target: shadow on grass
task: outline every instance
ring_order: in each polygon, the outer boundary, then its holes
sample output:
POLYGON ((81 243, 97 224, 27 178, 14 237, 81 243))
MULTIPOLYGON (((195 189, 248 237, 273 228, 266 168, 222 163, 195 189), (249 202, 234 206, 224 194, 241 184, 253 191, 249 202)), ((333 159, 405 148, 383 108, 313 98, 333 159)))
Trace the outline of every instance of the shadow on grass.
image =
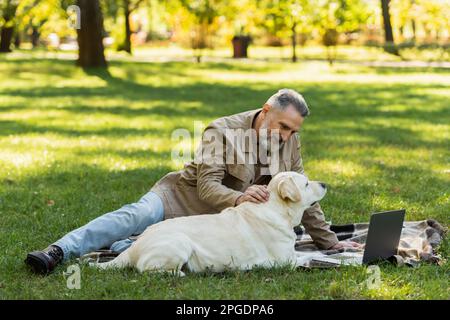
MULTIPOLYGON (((176 119, 186 119, 211 120, 218 117, 258 107, 274 92, 286 83, 260 83, 256 86, 237 83, 211 83, 198 79, 178 85, 143 83, 134 80, 138 75, 149 74, 150 79, 156 79, 159 75, 189 77, 189 69, 204 69, 254 71, 252 66, 245 68, 239 64, 213 63, 192 66, 183 62, 160 63, 112 62, 110 66, 124 70, 126 75, 122 77, 116 76, 103 69, 85 69, 87 75, 103 80, 106 85, 94 88, 81 86, 69 87, 41 86, 30 90, 26 88, 2 89, 2 96, 25 98, 30 101, 40 98, 44 99, 73 98, 69 105, 61 108, 50 104, 40 107, 7 104, 0 108, 0 113, 28 110, 56 111, 61 110, 76 115, 96 116, 119 115, 125 120, 137 117, 148 117, 149 121, 154 121, 153 116, 157 115, 173 119, 173 124, 177 125, 176 119), (119 103, 106 106, 90 105, 89 98, 102 99, 115 98, 132 102, 149 102, 150 107, 130 106, 119 103)), ((450 141, 443 139, 428 139, 412 127, 416 124, 447 125, 449 121, 447 96, 428 94, 427 90, 446 90, 448 86, 436 84, 423 85, 405 84, 364 84, 330 83, 315 84, 305 83, 291 83, 292 87, 303 93, 310 105, 312 114, 305 124, 304 133, 311 148, 319 144, 323 149, 330 145, 335 148, 392 146, 398 149, 407 150, 417 148, 446 150, 450 141)), ((43 121, 36 123, 16 119, 0 121, 0 135, 12 135, 34 133, 51 133, 72 137, 97 135, 111 138, 124 136, 169 135, 170 128, 132 128, 116 126, 111 128, 81 128, 47 124, 43 121)), ((74 69, 72 61, 42 60, 31 60, 24 59, 5 62, 18 66, 13 68, 17 73, 42 71, 63 76, 74 69)), ((315 159, 339 159, 343 155, 334 152, 314 154, 315 159)), ((390 68, 402 74, 406 71, 402 68, 390 68)), ((413 71, 427 71, 429 68, 417 68, 413 71)), ((130 152, 132 156, 141 157, 146 156, 130 152)), ((126 151, 120 156, 128 156, 126 151)))
POLYGON ((4 120, 0 120, 0 135, 11 135, 35 133, 48 134, 48 133, 71 137, 101 136, 113 138, 114 137, 119 137, 135 135, 144 136, 142 135, 159 134, 166 131, 150 128, 141 129, 133 128, 125 128, 117 127, 106 129, 95 129, 91 130, 83 129, 72 129, 60 126, 38 125, 28 124, 20 121, 4 120))
MULTIPOLYGON (((173 168, 163 165, 155 167, 121 170, 105 169, 97 165, 55 163, 51 168, 42 168, 43 171, 23 178, 0 180, 0 211, 2 212, 4 225, 20 233, 20 242, 28 249, 35 249, 56 240, 67 232, 79 227, 100 215, 117 209, 127 203, 136 202, 142 196, 149 191, 154 184, 158 180, 173 168), (53 200, 53 204, 49 205, 47 200, 53 200)), ((163 160, 163 155, 159 154, 152 159, 160 158, 163 160)), ((96 154, 102 154, 99 150, 96 154)))
MULTIPOLYGON (((360 143, 392 145, 403 149, 420 147, 429 148, 439 148, 448 146, 449 141, 424 139, 418 132, 400 125, 401 121, 409 121, 411 128, 415 124, 447 125, 449 120, 446 97, 414 93, 418 86, 396 85, 388 88, 381 86, 353 85, 350 89, 347 85, 329 84, 321 86, 302 85, 300 90, 310 103, 312 114, 305 124, 304 131, 316 142, 345 145, 349 143, 345 138, 351 136, 358 136, 366 139, 360 143), (398 100, 405 107, 400 110, 394 110, 398 100), (383 122, 383 125, 377 124, 377 120, 383 122)), ((242 108, 250 109, 258 107, 257 101, 269 96, 277 89, 267 84, 267 89, 254 89, 250 87, 234 87, 221 84, 196 83, 183 86, 183 90, 176 90, 172 87, 142 85, 125 79, 114 77, 108 73, 91 71, 91 75, 99 76, 109 84, 104 88, 87 89, 75 88, 58 88, 46 87, 33 92, 20 89, 2 91, 5 96, 18 96, 31 99, 36 97, 47 98, 74 96, 81 101, 76 101, 70 106, 62 108, 50 106, 38 108, 31 106, 7 106, 0 108, 0 112, 9 112, 29 110, 55 111, 62 110, 69 113, 100 117, 104 115, 119 115, 125 119, 139 117, 149 117, 149 121, 154 121, 151 116, 158 115, 173 119, 183 119, 204 120, 244 111, 242 108), (91 98, 109 98, 115 96, 132 101, 159 102, 148 107, 129 107, 122 105, 116 105, 103 107, 91 106, 85 100, 91 98), (182 105, 197 101, 198 106, 186 108, 182 105)), ((1 120, 0 135, 35 133, 54 133, 67 136, 81 136, 98 135, 107 137, 169 133, 170 127, 165 129, 116 127, 104 129, 79 129, 42 123, 34 124, 20 120, 1 120)), ((419 88, 443 89, 443 86, 430 85, 419 88)))

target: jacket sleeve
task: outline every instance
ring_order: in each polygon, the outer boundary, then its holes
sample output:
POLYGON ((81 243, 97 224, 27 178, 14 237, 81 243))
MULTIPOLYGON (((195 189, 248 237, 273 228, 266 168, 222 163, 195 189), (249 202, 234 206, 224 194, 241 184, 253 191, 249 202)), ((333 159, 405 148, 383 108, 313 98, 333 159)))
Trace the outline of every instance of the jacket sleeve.
MULTIPOLYGON (((305 211, 303 215, 301 222, 304 227, 315 243, 320 249, 328 249, 334 245, 339 242, 335 233, 330 230, 330 226, 325 220, 324 214, 318 202, 315 205, 305 211)), ((299 137, 296 137, 297 143, 297 147, 293 148, 292 163, 292 171, 295 171, 299 173, 304 174, 304 170, 301 155, 301 145, 299 137)))
POLYGON ((204 201, 214 208, 219 212, 228 207, 234 207, 236 203, 237 198, 244 193, 231 189, 221 183, 224 178, 226 173, 225 158, 225 147, 224 138, 220 131, 214 128, 207 128, 203 134, 201 143, 196 155, 197 171, 197 191, 200 199, 204 201))

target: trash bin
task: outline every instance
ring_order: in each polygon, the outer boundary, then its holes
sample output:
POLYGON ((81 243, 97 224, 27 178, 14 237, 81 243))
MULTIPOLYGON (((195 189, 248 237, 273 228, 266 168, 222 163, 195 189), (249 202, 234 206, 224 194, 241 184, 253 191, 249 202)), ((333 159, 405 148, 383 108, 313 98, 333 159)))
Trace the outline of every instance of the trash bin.
POLYGON ((246 58, 247 56, 247 49, 250 43, 251 39, 249 36, 234 36, 232 40, 233 48, 233 58, 246 58))

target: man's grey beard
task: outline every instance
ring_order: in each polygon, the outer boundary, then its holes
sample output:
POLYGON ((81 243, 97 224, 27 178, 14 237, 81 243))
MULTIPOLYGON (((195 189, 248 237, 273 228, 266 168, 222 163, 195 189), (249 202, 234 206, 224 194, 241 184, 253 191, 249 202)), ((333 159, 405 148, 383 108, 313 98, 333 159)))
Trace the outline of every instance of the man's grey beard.
POLYGON ((279 134, 279 130, 272 130, 271 134, 268 138, 268 126, 266 122, 263 122, 260 129, 258 142, 259 146, 259 155, 260 162, 266 165, 265 167, 261 168, 261 175, 273 175, 279 172, 279 156, 277 151, 282 147, 283 143, 281 139, 279 134))
POLYGON ((259 141, 258 141, 260 149, 263 154, 271 154, 271 153, 279 150, 283 144, 283 143, 280 137, 279 132, 277 129, 275 133, 273 129, 272 132, 270 136, 268 136, 268 122, 264 121, 259 130, 259 141))

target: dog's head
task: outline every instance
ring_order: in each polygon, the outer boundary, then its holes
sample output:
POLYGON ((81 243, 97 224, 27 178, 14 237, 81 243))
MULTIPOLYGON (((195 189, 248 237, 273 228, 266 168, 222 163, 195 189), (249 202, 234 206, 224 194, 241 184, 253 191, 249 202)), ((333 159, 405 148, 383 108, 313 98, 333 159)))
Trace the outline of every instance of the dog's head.
POLYGON ((304 211, 319 201, 325 196, 327 189, 324 183, 317 181, 311 181, 304 175, 294 172, 281 172, 274 176, 268 186, 269 191, 277 196, 277 201, 283 202, 288 208, 288 212, 292 219, 293 225, 298 225, 301 221, 304 211))

